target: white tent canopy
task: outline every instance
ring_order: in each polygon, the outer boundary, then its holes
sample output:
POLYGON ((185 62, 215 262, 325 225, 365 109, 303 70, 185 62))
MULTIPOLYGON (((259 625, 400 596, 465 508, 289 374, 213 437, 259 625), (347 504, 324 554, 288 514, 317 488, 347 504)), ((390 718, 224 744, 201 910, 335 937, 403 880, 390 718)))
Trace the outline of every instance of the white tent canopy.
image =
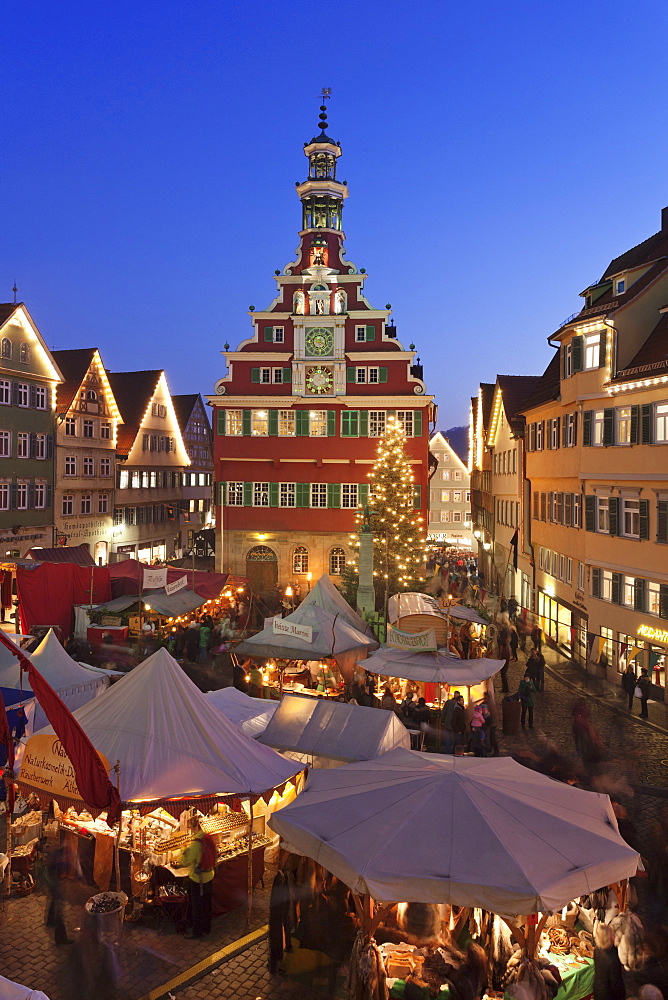
MULTIPOLYGON (((388 605, 388 619, 391 624, 408 616, 421 615, 434 615, 447 620, 448 610, 441 607, 435 599, 430 595, 414 592, 398 593, 389 598, 388 605)), ((450 607, 449 612, 450 618, 465 620, 485 626, 489 624, 488 620, 475 609, 453 603, 450 607)))
POLYGON ((620 837, 609 796, 573 788, 519 765, 511 758, 457 758, 398 749, 376 759, 331 770, 310 772, 305 790, 293 803, 273 815, 268 824, 296 851, 312 858, 356 891, 386 902, 409 901, 476 906, 506 915, 554 911, 580 895, 636 874, 638 855, 620 837))
POLYGON ((123 802, 150 801, 176 797, 195 797, 226 793, 259 794, 280 785, 299 771, 299 766, 242 734, 195 685, 165 649, 160 649, 99 697, 76 712, 75 716, 95 747, 110 763, 121 760, 120 791, 123 802))
POLYGON ((279 705, 278 701, 250 697, 232 686, 214 691, 208 692, 206 696, 212 704, 247 736, 256 738, 263 733, 269 721, 279 705))
POLYGON ((278 749, 329 758, 346 762, 371 759, 398 747, 410 747, 410 737, 406 728, 393 712, 308 697, 289 696, 284 697, 261 737, 260 742, 278 749))
POLYGON ((324 574, 312 587, 310 591, 302 601, 300 607, 316 604, 331 615, 339 614, 345 619, 347 623, 360 632, 368 636, 374 636, 371 627, 348 603, 335 586, 328 575, 324 574))
POLYGON ((399 648, 383 646, 358 664, 368 671, 380 675, 418 681, 460 686, 473 686, 484 682, 498 672, 504 664, 503 660, 484 658, 464 660, 440 651, 432 652, 404 650, 399 648))
POLYGON ((26 987, 0 976, 0 997, 3 1000, 48 1000, 48 997, 43 992, 26 987))
MULTIPOLYGON (((71 711, 80 708, 104 692, 109 685, 109 672, 78 664, 64 649, 53 630, 49 629, 39 646, 33 653, 26 655, 71 711)), ((26 673, 22 679, 19 660, 6 649, 10 662, 0 661, 0 687, 31 690, 26 673)), ((38 730, 46 725, 47 719, 41 707, 38 703, 35 712, 34 729, 38 730)))

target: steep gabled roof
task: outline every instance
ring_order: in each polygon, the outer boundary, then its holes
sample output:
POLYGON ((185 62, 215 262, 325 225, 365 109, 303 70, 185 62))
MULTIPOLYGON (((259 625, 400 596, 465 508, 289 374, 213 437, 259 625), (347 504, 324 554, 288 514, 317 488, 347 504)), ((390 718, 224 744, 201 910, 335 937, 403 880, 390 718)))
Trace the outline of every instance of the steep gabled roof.
POLYGON ((179 425, 182 433, 184 432, 188 422, 192 415, 192 413, 199 398, 199 394, 188 394, 186 395, 172 395, 172 400, 179 425))
POLYGON ((626 368, 618 372, 614 379, 610 380, 612 384, 625 381, 635 377, 645 377, 665 374, 668 370, 668 313, 663 313, 656 325, 636 354, 630 361, 626 368))
POLYGON ((629 269, 647 264, 668 257, 668 229, 663 229, 611 261, 601 279, 602 282, 609 277, 629 269))
POLYGON ((542 376, 531 376, 497 375, 497 384, 501 392, 503 405, 506 417, 513 430, 518 429, 521 425, 520 415, 526 402, 530 398, 537 388, 542 376))
POLYGON ((521 412, 525 413, 529 410, 550 401, 558 399, 560 394, 560 353, 557 349, 543 374, 539 377, 533 391, 523 404, 521 412))
POLYGON ((108 373, 110 384, 124 423, 118 430, 117 441, 117 452, 124 454, 128 454, 134 442, 149 403, 155 392, 160 378, 163 374, 162 370, 117 373, 108 373))
POLYGON ((65 413, 72 403, 90 366, 96 350, 94 347, 86 349, 60 350, 51 352, 63 376, 64 382, 58 387, 56 412, 65 413))
POLYGON ((480 383, 480 390, 482 402, 482 416, 484 429, 488 427, 492 408, 495 388, 495 384, 489 383, 480 383))
POLYGON ((23 303, 0 303, 0 325, 3 325, 19 307, 23 303))

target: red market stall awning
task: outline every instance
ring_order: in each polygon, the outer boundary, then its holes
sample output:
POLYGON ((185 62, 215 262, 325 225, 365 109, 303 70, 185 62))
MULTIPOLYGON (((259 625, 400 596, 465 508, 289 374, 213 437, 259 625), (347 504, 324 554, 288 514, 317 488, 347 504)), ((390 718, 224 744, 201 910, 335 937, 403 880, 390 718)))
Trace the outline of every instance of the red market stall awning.
MULTIPOLYGON (((242 586, 245 581, 240 578, 232 578, 230 574, 207 572, 183 568, 167 567, 167 582, 172 583, 186 575, 187 579, 187 587, 206 600, 217 598, 226 585, 235 586, 242 586)), ((114 598, 126 595, 139 595, 144 569, 156 569, 136 560, 129 559, 110 565, 111 593, 114 598)))

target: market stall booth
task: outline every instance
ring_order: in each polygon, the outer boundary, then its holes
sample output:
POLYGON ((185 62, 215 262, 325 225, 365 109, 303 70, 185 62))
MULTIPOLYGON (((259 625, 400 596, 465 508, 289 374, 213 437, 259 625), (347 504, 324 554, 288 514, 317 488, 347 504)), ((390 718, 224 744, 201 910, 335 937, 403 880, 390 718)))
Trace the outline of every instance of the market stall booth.
POLYGON ((465 622, 470 623, 471 646, 469 655, 474 657, 484 655, 484 640, 489 619, 480 610, 447 600, 444 608, 433 596, 415 592, 407 592, 394 595, 388 600, 388 622, 407 633, 419 633, 430 629, 434 630, 438 646, 447 648, 449 644, 449 636, 465 622))
POLYGON ((79 857, 84 874, 103 890, 109 887, 114 869, 126 894, 145 897, 149 889, 155 899, 160 898, 162 885, 177 885, 188 873, 178 865, 181 852, 199 829, 212 835, 217 843, 217 861, 213 886, 213 915, 238 906, 247 898, 247 890, 263 876, 265 848, 272 842, 265 830, 265 814, 295 794, 295 781, 303 767, 245 736, 215 708, 164 649, 159 650, 94 701, 73 713, 108 769, 116 768, 123 811, 121 823, 115 831, 109 829, 103 816, 96 817, 80 800, 71 765, 50 728, 33 736, 27 745, 19 777, 20 788, 37 793, 44 807, 54 799, 63 812, 59 817, 62 830, 79 857))
MULTIPOLYGON (((585 997, 591 992, 592 973, 590 938, 576 936, 582 943, 577 956, 552 945, 562 934, 550 933, 567 915, 572 901, 603 886, 615 885, 624 906, 623 882, 637 873, 638 855, 620 837, 609 796, 562 785, 507 758, 483 760, 420 754, 400 748, 373 760, 309 774, 305 790, 294 803, 272 816, 270 823, 288 850, 313 860, 352 890, 360 923, 351 964, 351 986, 356 987, 372 970, 379 979, 410 979, 419 987, 429 969, 430 986, 455 974, 443 954, 459 953, 458 938, 464 929, 492 964, 481 964, 482 988, 507 989, 516 978, 547 982, 543 972, 550 964, 564 981, 578 975, 580 984, 568 997, 585 997), (393 934, 382 935, 390 946, 379 952, 373 937, 397 909, 393 934), (417 905, 423 930, 400 936, 417 905)), ((535 995, 555 997, 556 990, 535 995)))
POLYGON ((295 695, 289 695, 283 698, 264 731, 259 737, 259 741, 280 751, 287 752, 313 767, 335 767, 348 762, 371 759, 398 747, 410 748, 409 732, 394 713, 335 701, 316 700, 295 695))
POLYGON ((300 607, 308 606, 314 604, 318 606, 331 615, 339 615, 350 625, 359 632, 370 637, 375 638, 371 627, 348 603, 333 583, 328 575, 324 574, 311 588, 308 594, 303 598, 300 607))
POLYGON ((207 692, 206 696, 214 707, 224 715, 246 735, 252 738, 256 738, 262 734, 279 705, 278 701, 250 697, 232 686, 214 691, 207 692))
POLYGON ((380 645, 375 638, 356 629, 338 612, 331 614, 315 604, 303 604, 286 618, 272 618, 262 631, 242 641, 235 649, 236 656, 246 656, 262 661, 265 685, 279 693, 286 691, 306 694, 320 687, 320 693, 338 695, 343 680, 351 680, 356 661, 380 645))

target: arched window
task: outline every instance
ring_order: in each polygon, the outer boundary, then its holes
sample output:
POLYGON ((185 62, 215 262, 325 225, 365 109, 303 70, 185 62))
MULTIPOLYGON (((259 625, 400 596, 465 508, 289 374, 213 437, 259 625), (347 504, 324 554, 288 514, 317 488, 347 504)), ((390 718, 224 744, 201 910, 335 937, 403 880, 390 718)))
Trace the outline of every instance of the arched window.
POLYGON ((344 549, 340 547, 336 547, 330 551, 329 562, 329 574, 333 576, 340 575, 344 570, 346 562, 346 558, 344 549))
POLYGON ((20 363, 24 364, 28 364, 30 361, 30 346, 26 343, 21 343, 20 348, 20 363))
POLYGON ((308 571, 309 556, 308 558, 308 549, 303 546, 298 546, 293 551, 293 574, 306 574, 308 571))
POLYGON ((3 337, 1 347, 1 357, 4 359, 11 359, 12 355, 12 345, 10 340, 3 337))
POLYGON ((96 401, 97 399, 97 392, 92 389, 88 389, 86 395, 87 400, 92 401, 96 401))

